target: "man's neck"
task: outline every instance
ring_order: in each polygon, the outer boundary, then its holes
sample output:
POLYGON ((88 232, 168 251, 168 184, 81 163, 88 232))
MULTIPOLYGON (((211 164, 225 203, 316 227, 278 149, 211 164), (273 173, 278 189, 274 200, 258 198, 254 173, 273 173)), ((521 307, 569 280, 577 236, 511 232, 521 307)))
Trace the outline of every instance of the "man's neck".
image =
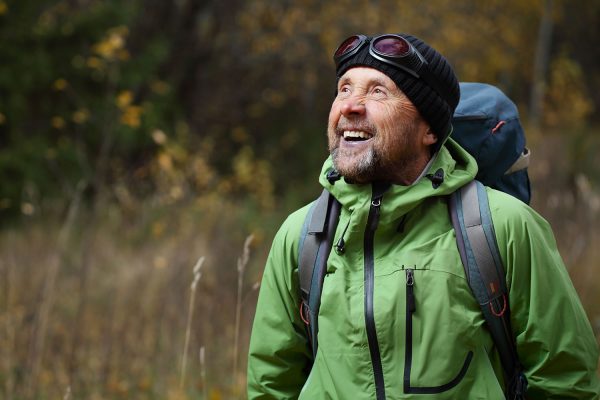
POLYGON ((432 156, 428 156, 419 160, 415 160, 412 164, 411 168, 404 168, 403 173, 392 179, 392 183, 404 186, 410 186, 417 182, 426 174, 437 155, 437 152, 432 156))

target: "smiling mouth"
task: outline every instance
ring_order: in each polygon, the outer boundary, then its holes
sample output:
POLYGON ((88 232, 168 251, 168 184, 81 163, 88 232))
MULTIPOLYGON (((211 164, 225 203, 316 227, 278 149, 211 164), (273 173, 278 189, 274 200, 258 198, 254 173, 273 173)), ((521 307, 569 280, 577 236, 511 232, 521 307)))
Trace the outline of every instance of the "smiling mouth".
POLYGON ((349 141, 364 141, 372 138, 374 136, 373 135, 367 132, 362 131, 346 130, 344 131, 343 132, 343 136, 344 140, 349 141))

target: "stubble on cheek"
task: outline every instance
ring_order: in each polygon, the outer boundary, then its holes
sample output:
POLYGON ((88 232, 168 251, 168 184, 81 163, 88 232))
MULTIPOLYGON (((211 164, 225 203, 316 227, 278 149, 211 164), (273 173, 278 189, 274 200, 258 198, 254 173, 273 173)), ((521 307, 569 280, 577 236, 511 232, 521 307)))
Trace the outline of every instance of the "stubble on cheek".
POLYGON ((328 141, 328 149, 330 153, 336 148, 339 147, 340 139, 340 138, 336 133, 336 131, 335 126, 330 123, 328 123, 327 135, 328 141))
POLYGON ((383 142, 381 148, 382 163, 387 167, 391 167, 398 164, 403 165, 411 161, 415 151, 413 143, 418 130, 419 114, 415 107, 407 100, 399 102, 388 110, 389 115, 384 122, 382 128, 387 134, 382 137, 383 142))

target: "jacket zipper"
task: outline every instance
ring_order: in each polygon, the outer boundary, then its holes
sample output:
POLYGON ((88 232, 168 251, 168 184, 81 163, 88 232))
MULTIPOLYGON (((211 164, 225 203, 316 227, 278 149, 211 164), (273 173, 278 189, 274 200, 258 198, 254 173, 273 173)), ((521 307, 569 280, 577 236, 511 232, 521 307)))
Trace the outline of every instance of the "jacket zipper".
POLYGON ((374 191, 372 198, 367 222, 367 226, 364 239, 364 260, 365 310, 364 308, 366 329, 373 370, 376 394, 376 400, 386 400, 383 372, 381 358, 377 336, 374 315, 373 303, 374 295, 374 236, 378 225, 380 212, 381 200, 384 194, 378 194, 374 191))

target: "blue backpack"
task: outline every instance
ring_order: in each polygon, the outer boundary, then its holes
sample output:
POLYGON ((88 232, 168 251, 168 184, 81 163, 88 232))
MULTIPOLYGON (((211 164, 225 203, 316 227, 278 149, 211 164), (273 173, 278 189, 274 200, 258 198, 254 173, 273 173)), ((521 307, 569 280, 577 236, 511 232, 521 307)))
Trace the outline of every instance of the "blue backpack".
MULTIPOLYGON (((449 196, 449 213, 457 240, 457 245, 469 285, 480 306, 500 357, 504 373, 507 399, 523 399, 527 388, 527 380, 517 354, 515 339, 511 329, 509 302, 504 270, 497 244, 487 198, 486 186, 501 190, 529 204, 531 196, 527 169, 530 153, 525 146, 525 138, 515 104, 495 86, 479 83, 460 83, 461 98, 454 115, 452 137, 476 159, 479 169, 476 180, 472 181, 449 196)), ((340 212, 340 204, 326 189, 319 198, 314 201, 305 219, 300 239, 298 267, 302 318, 306 325, 310 345, 315 357, 317 349, 318 316, 323 282, 340 212)))
POLYGON ((479 181, 485 185, 510 194, 528 204, 531 198, 530 182, 527 171, 530 153, 525 146, 525 135, 519 119, 517 107, 504 93, 492 85, 480 83, 460 83, 461 99, 455 111, 452 123, 454 130, 451 137, 455 140, 476 159, 479 169, 475 179, 479 181))

